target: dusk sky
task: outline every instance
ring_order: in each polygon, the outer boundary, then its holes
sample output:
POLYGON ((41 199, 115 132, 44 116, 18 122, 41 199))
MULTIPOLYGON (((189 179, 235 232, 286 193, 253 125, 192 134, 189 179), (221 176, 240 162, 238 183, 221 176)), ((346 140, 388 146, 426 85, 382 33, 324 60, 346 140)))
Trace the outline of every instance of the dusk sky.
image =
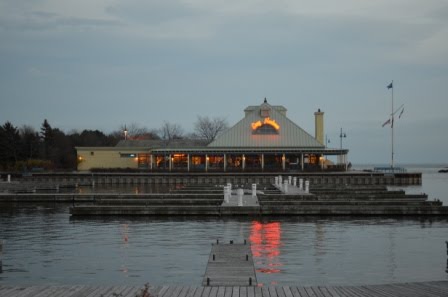
POLYGON ((52 126, 67 132, 73 130, 98 129, 107 133, 118 129, 121 125, 134 123, 151 129, 160 127, 164 121, 181 124, 186 132, 191 132, 197 116, 224 117, 231 126, 242 118, 245 106, 261 104, 266 96, 269 104, 286 106, 288 117, 310 133, 314 134, 314 112, 319 108, 325 112, 325 132, 330 140, 330 147, 339 147, 340 127, 347 135, 342 145, 350 150, 349 159, 352 163, 388 163, 390 159, 390 126, 382 128, 391 111, 391 91, 385 87, 393 80, 395 105, 406 104, 403 116, 395 122, 396 163, 448 163, 448 115, 448 2, 444 0, 339 0, 304 1, 300 0, 221 0, 0 0, 0 124, 10 120, 16 127, 28 124, 38 129, 46 117, 52 126))

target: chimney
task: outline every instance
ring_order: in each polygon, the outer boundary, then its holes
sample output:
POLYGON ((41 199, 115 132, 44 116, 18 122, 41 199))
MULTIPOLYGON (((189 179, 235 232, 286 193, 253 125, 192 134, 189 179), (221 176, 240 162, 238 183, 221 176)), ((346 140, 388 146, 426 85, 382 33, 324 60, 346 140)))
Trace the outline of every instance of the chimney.
POLYGON ((315 137, 317 141, 324 145, 324 112, 322 112, 319 108, 318 111, 314 113, 315 117, 315 137))

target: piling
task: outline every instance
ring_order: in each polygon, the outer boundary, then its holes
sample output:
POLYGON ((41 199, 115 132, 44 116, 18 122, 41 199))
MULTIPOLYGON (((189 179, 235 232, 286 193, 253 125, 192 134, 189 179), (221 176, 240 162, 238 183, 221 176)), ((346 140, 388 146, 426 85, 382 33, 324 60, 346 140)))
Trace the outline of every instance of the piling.
POLYGON ((243 189, 239 189, 237 190, 238 202, 238 206, 243 206, 243 199, 244 191, 243 189))
POLYGON ((302 190, 303 190, 303 180, 301 177, 299 180, 299 189, 302 190))
POLYGON ((9 173, 7 176, 7 182, 10 183, 11 183, 11 176, 9 173))
POLYGON ((297 185, 297 177, 293 177, 293 186, 296 187, 297 185))
POLYGON ((256 197, 257 196, 256 191, 257 185, 256 184, 252 184, 252 197, 256 197))
POLYGON ((3 246, 3 242, 4 241, 0 240, 0 273, 4 272, 2 270, 2 260, 3 246))
POLYGON ((283 186, 284 194, 287 194, 288 192, 288 183, 289 185, 288 180, 285 180, 284 183, 284 188, 283 186))
POLYGON ((308 193, 309 193, 309 186, 310 182, 308 180, 306 181, 305 182, 305 192, 308 193))
POLYGON ((288 184, 291 185, 292 183, 292 176, 288 176, 288 184))

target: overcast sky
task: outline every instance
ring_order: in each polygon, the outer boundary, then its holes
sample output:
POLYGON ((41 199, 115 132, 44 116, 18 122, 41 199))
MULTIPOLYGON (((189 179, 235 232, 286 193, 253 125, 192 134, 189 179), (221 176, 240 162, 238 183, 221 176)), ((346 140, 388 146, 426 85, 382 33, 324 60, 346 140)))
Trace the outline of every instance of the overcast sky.
POLYGON ((314 112, 320 107, 325 113, 325 131, 332 147, 339 147, 340 127, 347 135, 342 144, 349 149, 352 163, 388 163, 390 159, 390 128, 381 126, 390 115, 391 93, 386 87, 393 79, 395 106, 406 104, 403 116, 396 124, 396 162, 401 163, 448 163, 448 116, 448 2, 444 0, 321 0, 313 1, 291 0, 94 0, 0 0, 0 124, 10 120, 16 127, 27 123, 38 128, 46 117, 51 125, 67 132, 73 129, 98 129, 110 133, 121 125, 134 123, 151 128, 159 128, 164 121, 181 124, 186 131, 192 131, 197 116, 225 117, 231 125, 242 119, 245 106, 261 104, 266 96, 270 104, 286 106, 290 119, 314 135, 314 112))

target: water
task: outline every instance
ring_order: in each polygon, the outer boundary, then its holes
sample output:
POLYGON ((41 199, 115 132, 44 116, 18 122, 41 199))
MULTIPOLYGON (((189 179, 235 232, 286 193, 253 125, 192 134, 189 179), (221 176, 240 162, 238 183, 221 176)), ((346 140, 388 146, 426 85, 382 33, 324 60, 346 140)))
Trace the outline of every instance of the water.
MULTIPOLYGON (((210 244, 219 238, 221 242, 232 240, 241 243, 245 238, 251 243, 259 283, 266 285, 338 285, 439 280, 448 280, 446 247, 445 242, 448 238, 448 220, 444 218, 355 218, 345 217, 323 218, 314 217, 298 218, 202 218, 198 217, 146 218, 95 218, 71 219, 66 206, 51 205, 47 206, 30 206, 12 210, 0 209, 0 239, 4 240, 3 257, 3 272, 0 276, 0 284, 114 284, 141 285, 147 282, 154 284, 177 284, 200 285, 211 248, 210 244)), ((423 187, 406 188, 407 191, 425 192, 444 201, 447 206, 447 175, 438 174, 435 169, 423 169, 423 187)))

